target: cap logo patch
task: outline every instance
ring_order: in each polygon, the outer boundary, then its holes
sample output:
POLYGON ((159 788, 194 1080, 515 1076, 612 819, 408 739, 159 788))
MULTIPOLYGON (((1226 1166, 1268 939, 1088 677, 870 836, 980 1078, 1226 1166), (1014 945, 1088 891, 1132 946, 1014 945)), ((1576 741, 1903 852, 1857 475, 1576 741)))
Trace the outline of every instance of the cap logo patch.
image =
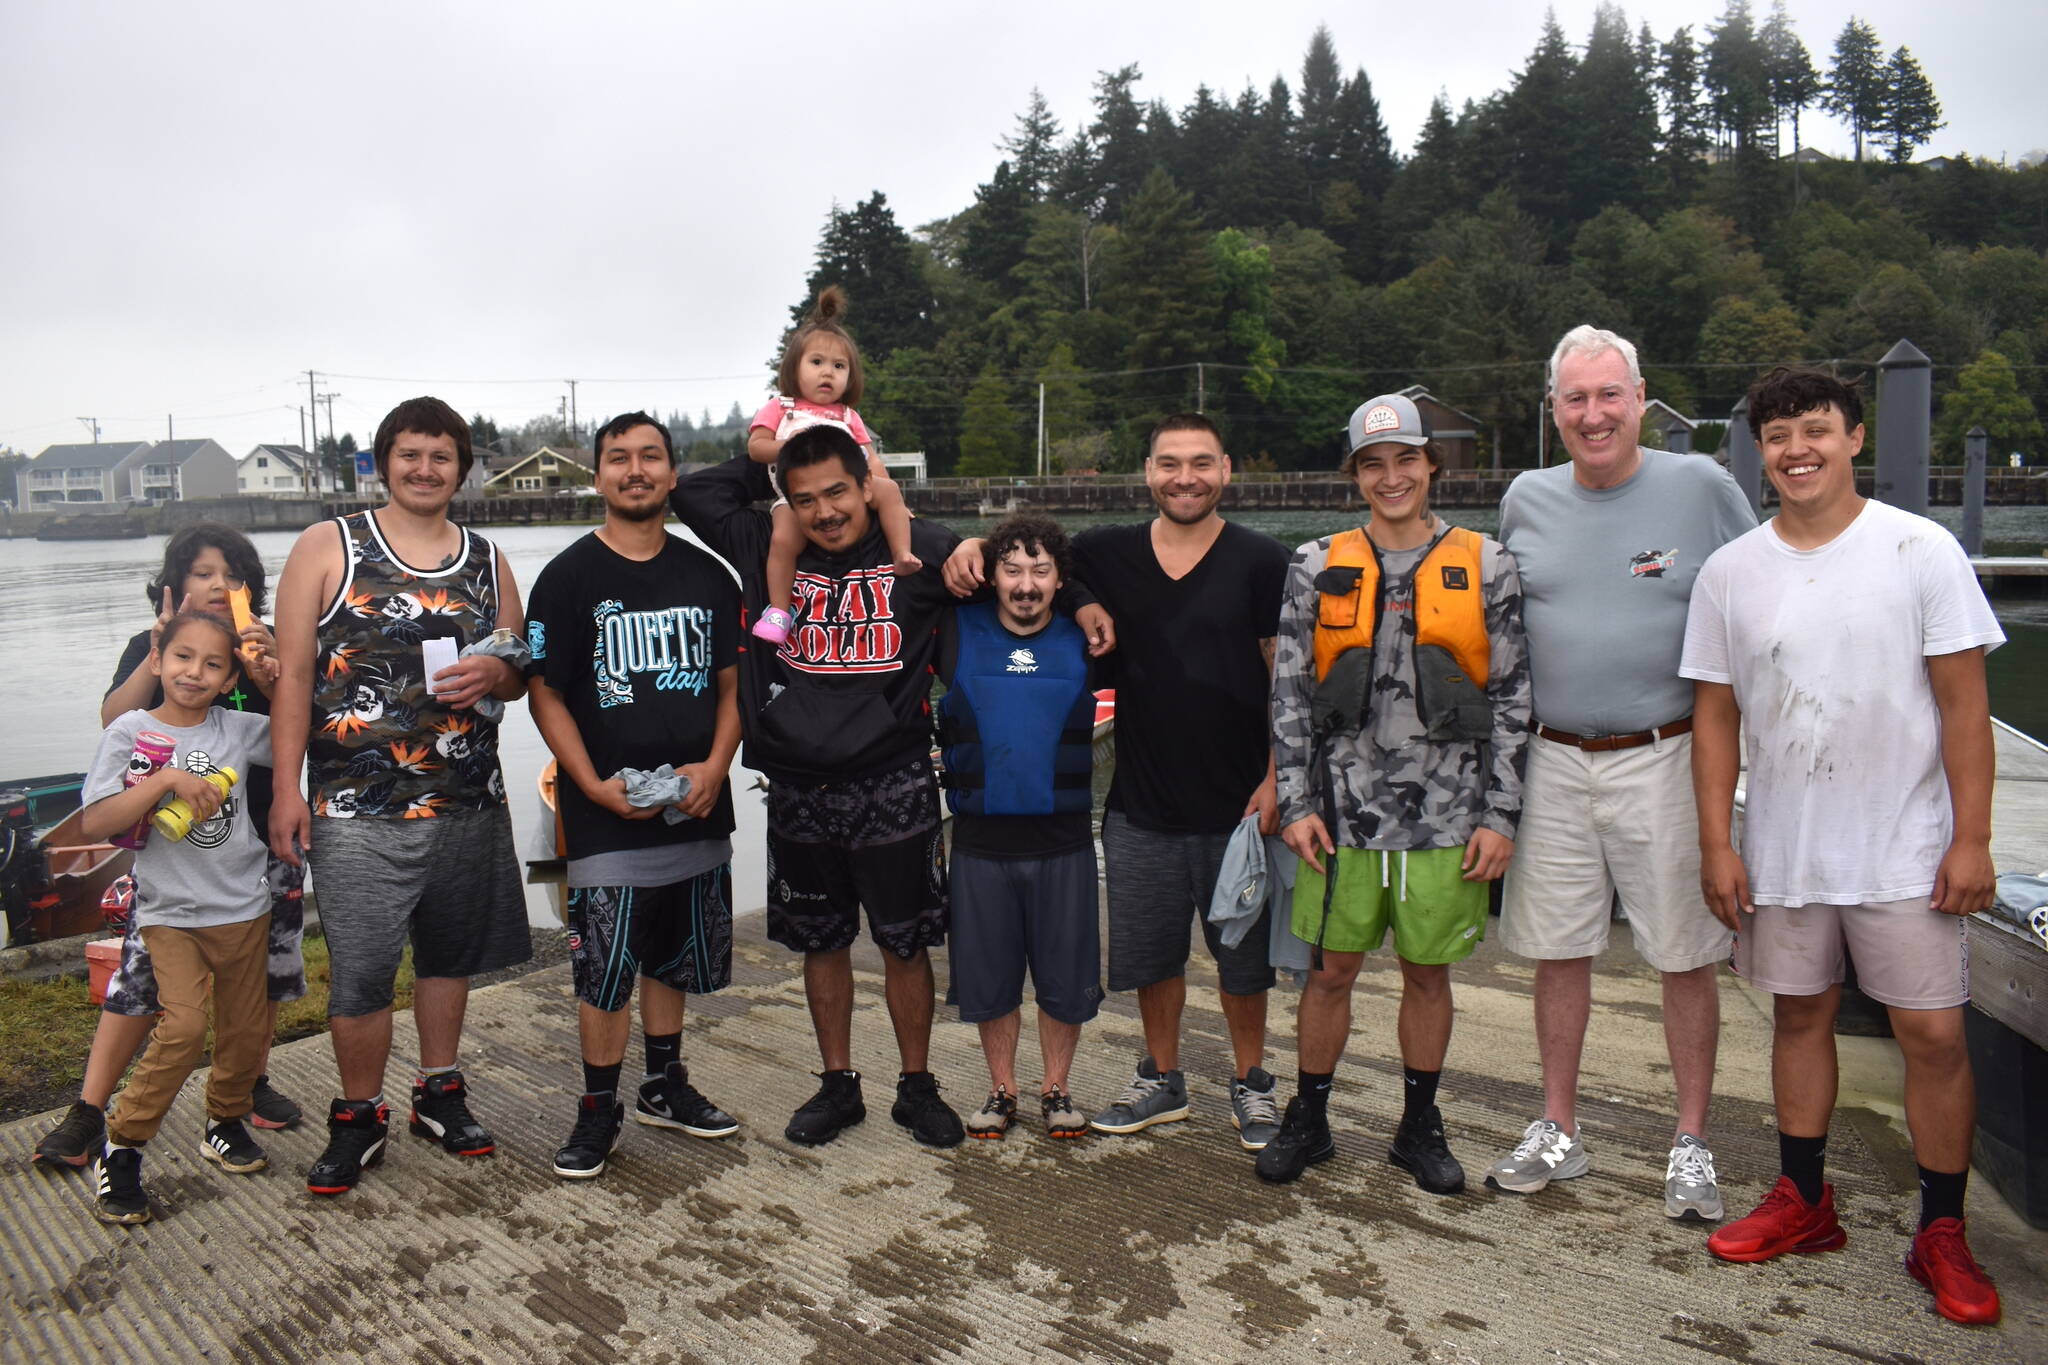
POLYGON ((1391 406, 1382 404, 1369 409, 1364 416, 1361 429, 1366 436, 1389 430, 1398 430, 1402 425, 1401 417, 1391 406))

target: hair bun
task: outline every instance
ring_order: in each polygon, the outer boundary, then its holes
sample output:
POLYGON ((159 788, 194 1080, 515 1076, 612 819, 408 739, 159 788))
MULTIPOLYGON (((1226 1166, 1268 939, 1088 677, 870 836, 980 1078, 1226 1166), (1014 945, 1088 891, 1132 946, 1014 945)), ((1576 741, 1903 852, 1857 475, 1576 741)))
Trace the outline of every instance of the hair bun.
POLYGON ((814 304, 809 321, 815 324, 830 322, 845 315, 848 310, 848 300, 844 291, 838 284, 829 284, 820 291, 814 304))

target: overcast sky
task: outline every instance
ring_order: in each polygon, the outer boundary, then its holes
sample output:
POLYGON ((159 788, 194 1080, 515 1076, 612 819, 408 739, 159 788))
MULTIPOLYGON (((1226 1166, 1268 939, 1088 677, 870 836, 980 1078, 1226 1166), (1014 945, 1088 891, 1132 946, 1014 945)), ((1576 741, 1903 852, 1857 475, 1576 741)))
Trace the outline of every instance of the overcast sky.
MULTIPOLYGON (((763 365, 805 280, 825 214, 881 188, 907 228, 965 207, 1036 84, 1068 130, 1085 120, 1097 71, 1139 62, 1142 95, 1180 109, 1200 81, 1227 92, 1297 74, 1313 27, 1329 24, 1343 68, 1366 67, 1398 148, 1407 151, 1438 88, 1458 103, 1504 87, 1537 40, 1541 8, 1492 0, 1437 5, 1041 3, 1030 7, 876 3, 788 7, 788 28, 701 3, 249 5, 0 1, 0 444, 26 452, 90 438, 78 416, 97 416, 104 440, 162 439, 171 413, 179 437, 213 436, 239 455, 257 441, 298 441, 309 366, 334 400, 335 425, 364 441, 393 402, 424 391, 512 424, 553 408, 574 377, 583 421, 633 407, 723 410, 766 391, 763 365)), ((1910 46, 1936 86, 1949 121, 1931 150, 2013 158, 2048 142, 2040 80, 2048 48, 2035 3, 1797 0, 1792 15, 1821 69, 1850 12, 1873 23, 1883 44, 1910 46)), ((1662 36, 1687 23, 1701 37, 1723 0, 1629 5, 1662 36)), ((1818 114, 1804 124, 1807 143, 1845 153, 1847 131, 1818 114)), ((1560 23, 1582 43, 1594 0, 1559 0, 1560 23)))

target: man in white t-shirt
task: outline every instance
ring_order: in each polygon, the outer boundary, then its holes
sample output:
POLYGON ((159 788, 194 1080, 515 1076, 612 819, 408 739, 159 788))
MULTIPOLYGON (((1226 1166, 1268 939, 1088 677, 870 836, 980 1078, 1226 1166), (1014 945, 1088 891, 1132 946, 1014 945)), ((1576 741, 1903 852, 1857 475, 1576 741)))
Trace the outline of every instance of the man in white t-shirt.
POLYGON ((1839 1248, 1847 1241, 1821 1170, 1838 1077, 1833 1029, 1847 950, 1864 993, 1886 1005, 1905 1063, 1905 1109, 1919 1167, 1922 1218, 1905 1265, 1952 1321, 1996 1322, 1998 1292, 1969 1255, 1962 1218, 1976 1103, 1961 1014, 1968 998, 1962 917, 1991 905, 1995 875, 1989 849, 1993 754, 1983 655, 2005 639, 1954 536, 1934 522, 1857 495, 1852 462, 1864 442, 1860 396, 1828 373, 1779 367, 1751 386, 1747 416, 1781 505, 1778 517, 1718 550, 1704 565, 1693 591, 1680 673, 1695 680, 1694 780, 1699 810, 1702 887, 1711 910, 1736 933, 1734 970, 1775 997, 1773 1075, 1783 1174, 1755 1212, 1714 1232, 1707 1245, 1718 1258, 1743 1262, 1839 1248), (1748 774, 1740 856, 1730 837, 1746 717, 1748 774))

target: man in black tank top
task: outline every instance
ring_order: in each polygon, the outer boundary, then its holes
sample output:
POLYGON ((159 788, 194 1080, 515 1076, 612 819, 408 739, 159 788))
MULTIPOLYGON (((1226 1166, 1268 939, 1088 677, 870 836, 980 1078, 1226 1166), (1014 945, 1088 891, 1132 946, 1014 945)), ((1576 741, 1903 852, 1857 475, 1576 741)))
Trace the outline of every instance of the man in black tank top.
POLYGON ((384 506, 314 526, 301 535, 288 559, 276 599, 281 676, 272 701, 276 783, 269 834, 278 857, 310 861, 331 960, 330 1027, 343 1092, 329 1111, 330 1145, 308 1172, 309 1191, 339 1195, 383 1156, 389 1111, 381 1091, 392 1038, 392 985, 407 938, 413 946, 420 1071, 412 1091, 411 1130, 462 1156, 493 1152, 495 1140, 469 1110, 458 1054, 469 977, 525 961, 532 954, 497 748, 497 724, 474 709, 483 698, 516 699, 526 686, 517 666, 490 655, 454 656, 500 628, 524 633, 520 597, 502 557, 489 542, 448 520, 447 509, 473 461, 467 424, 437 398, 401 403, 381 423, 373 445, 378 474, 390 491, 384 506), (295 780, 305 763, 311 803, 295 780))

